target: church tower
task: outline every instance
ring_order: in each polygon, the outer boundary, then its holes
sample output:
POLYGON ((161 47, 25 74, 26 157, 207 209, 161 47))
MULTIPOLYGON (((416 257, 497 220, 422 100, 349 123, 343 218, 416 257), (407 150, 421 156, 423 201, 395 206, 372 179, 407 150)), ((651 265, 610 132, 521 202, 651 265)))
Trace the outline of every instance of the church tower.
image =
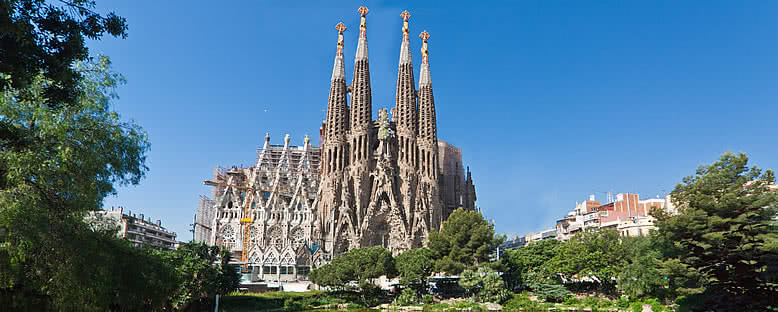
POLYGON ((422 56, 418 98, 419 102, 419 121, 418 144, 420 152, 420 162, 418 168, 418 173, 420 180, 420 186, 417 196, 423 196, 423 200, 419 201, 422 205, 426 205, 425 212, 432 228, 438 228, 442 221, 440 212, 442 208, 439 191, 438 141, 437 136, 436 113, 430 74, 428 43, 429 33, 424 31, 419 35, 422 40, 421 56, 422 56))
POLYGON ((323 233, 333 233, 338 219, 338 206, 340 206, 340 200, 339 191, 344 183, 344 172, 348 162, 348 136, 349 126, 347 100, 347 92, 343 52, 344 44, 343 32, 347 29, 343 23, 339 23, 335 26, 338 33, 337 49, 331 79, 331 84, 328 101, 328 107, 324 130, 324 138, 321 149, 322 157, 321 174, 320 205, 317 212, 317 219, 313 228, 314 236, 318 237, 323 233))
MULTIPOLYGON (((360 16, 359 36, 355 58, 353 78, 351 88, 351 130, 349 138, 352 161, 350 165, 347 184, 350 197, 346 199, 349 203, 347 209, 351 215, 351 220, 343 220, 344 226, 350 227, 354 234, 351 244, 356 244, 362 237, 364 218, 367 213, 369 204, 371 183, 370 170, 373 160, 372 153, 375 147, 375 135, 373 131, 372 106, 372 95, 369 65, 366 17, 369 9, 363 6, 358 9, 360 16)), ((338 230, 342 232, 346 230, 338 230)))
MULTIPOLYGON (((396 254, 408 249, 424 246, 430 232, 439 229, 443 216, 443 198, 441 188, 443 181, 455 180, 452 190, 457 189, 459 178, 445 179, 454 170, 440 171, 435 107, 430 76, 427 43, 430 34, 422 32, 421 69, 417 92, 410 47, 409 13, 405 11, 399 16, 403 19, 395 102, 391 120, 385 107, 379 110, 377 120, 372 119, 372 93, 369 67, 366 16, 369 10, 364 6, 358 9, 360 16, 359 35, 354 63, 353 79, 350 86, 346 86, 343 62, 343 24, 338 25, 338 47, 331 83, 327 118, 322 129, 323 138, 322 155, 323 165, 316 216, 318 226, 312 235, 323 248, 326 257, 339 255, 350 249, 373 246, 384 246, 396 254), (346 102, 346 94, 350 94, 350 106, 346 102)), ((462 158, 450 153, 444 159, 457 167, 462 158)))
POLYGON ((400 52, 398 75, 396 93, 396 107, 395 111, 398 116, 392 116, 396 123, 397 133, 399 148, 399 155, 398 163, 400 168, 401 174, 406 175, 415 170, 418 161, 416 155, 416 141, 418 120, 416 94, 410 49, 408 20, 411 16, 406 10, 400 15, 403 19, 402 40, 400 52))

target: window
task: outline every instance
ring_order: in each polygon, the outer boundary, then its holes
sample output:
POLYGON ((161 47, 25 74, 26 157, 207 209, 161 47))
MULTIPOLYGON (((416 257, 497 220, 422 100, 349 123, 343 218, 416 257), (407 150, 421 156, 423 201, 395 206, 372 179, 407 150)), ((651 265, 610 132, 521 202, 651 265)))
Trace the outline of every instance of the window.
POLYGON ((310 267, 306 266, 298 266, 297 269, 297 275, 301 275, 306 276, 308 275, 310 271, 310 267))

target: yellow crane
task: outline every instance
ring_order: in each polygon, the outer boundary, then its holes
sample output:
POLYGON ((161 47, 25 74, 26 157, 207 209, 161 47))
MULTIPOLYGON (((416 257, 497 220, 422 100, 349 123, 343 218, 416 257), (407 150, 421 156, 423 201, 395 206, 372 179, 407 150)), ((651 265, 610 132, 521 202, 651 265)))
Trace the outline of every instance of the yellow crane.
MULTIPOLYGON (((249 191, 245 198, 242 213, 243 217, 240 219, 240 223, 243 227, 243 236, 241 257, 239 262, 245 263, 248 261, 250 242, 250 230, 254 220, 249 216, 251 205, 255 192, 260 191, 264 192, 267 190, 259 190, 249 186, 231 184, 206 180, 203 184, 211 186, 230 187, 242 190, 249 191)), ((244 264, 244 269, 247 268, 247 264, 244 264)))

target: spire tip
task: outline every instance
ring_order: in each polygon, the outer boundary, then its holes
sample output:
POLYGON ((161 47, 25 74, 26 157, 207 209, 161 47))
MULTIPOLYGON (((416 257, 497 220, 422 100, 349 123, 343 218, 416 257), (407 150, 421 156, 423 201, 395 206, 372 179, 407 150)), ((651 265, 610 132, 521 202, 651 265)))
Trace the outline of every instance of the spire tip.
POLYGON ((338 32, 341 33, 347 29, 347 27, 341 22, 339 22, 335 27, 338 32))
POLYGON ((367 7, 363 6, 359 7, 358 11, 361 15, 363 17, 367 15, 368 11, 369 11, 367 7))
POLYGON ((425 29, 419 36, 422 40, 426 42, 429 38, 430 36, 429 34, 425 29))
POLYGON ((403 20, 407 22, 411 16, 409 12, 406 10, 404 10, 401 14, 400 16, 404 19, 403 20))

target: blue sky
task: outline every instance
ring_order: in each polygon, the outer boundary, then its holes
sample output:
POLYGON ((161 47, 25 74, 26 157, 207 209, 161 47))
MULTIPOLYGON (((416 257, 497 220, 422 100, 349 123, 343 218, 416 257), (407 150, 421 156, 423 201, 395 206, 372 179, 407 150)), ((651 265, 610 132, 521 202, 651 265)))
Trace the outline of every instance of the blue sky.
POLYGON ((114 105, 124 118, 133 119, 148 132, 152 145, 148 158, 149 173, 139 186, 126 187, 105 201, 105 207, 122 206, 156 219, 178 233, 180 240, 190 240, 188 226, 196 210, 198 196, 210 193, 202 181, 211 177, 214 166, 251 165, 267 131, 273 143, 280 144, 287 132, 298 145, 307 133, 316 141, 325 112, 337 35, 334 25, 342 20, 348 28, 345 37, 348 80, 352 73, 359 23, 358 6, 368 5, 368 34, 374 110, 393 106, 401 35, 401 10, 410 10, 411 49, 416 72, 419 67, 421 42, 415 35, 426 29, 429 33, 430 62, 437 110, 439 137, 463 149, 464 163, 472 168, 479 204, 488 218, 495 220, 497 231, 523 233, 546 228, 591 193, 604 201, 604 192, 639 192, 644 199, 671 191, 683 176, 692 174, 697 166, 715 161, 722 152, 746 152, 757 166, 778 169, 778 18, 778 1, 453 1, 420 3, 392 1, 343 1, 291 2, 287 4, 252 2, 99 1, 101 10, 112 10, 127 18, 130 33, 126 40, 110 38, 90 43, 92 54, 103 53, 111 57, 115 67, 129 82, 118 90, 121 97, 114 105))

